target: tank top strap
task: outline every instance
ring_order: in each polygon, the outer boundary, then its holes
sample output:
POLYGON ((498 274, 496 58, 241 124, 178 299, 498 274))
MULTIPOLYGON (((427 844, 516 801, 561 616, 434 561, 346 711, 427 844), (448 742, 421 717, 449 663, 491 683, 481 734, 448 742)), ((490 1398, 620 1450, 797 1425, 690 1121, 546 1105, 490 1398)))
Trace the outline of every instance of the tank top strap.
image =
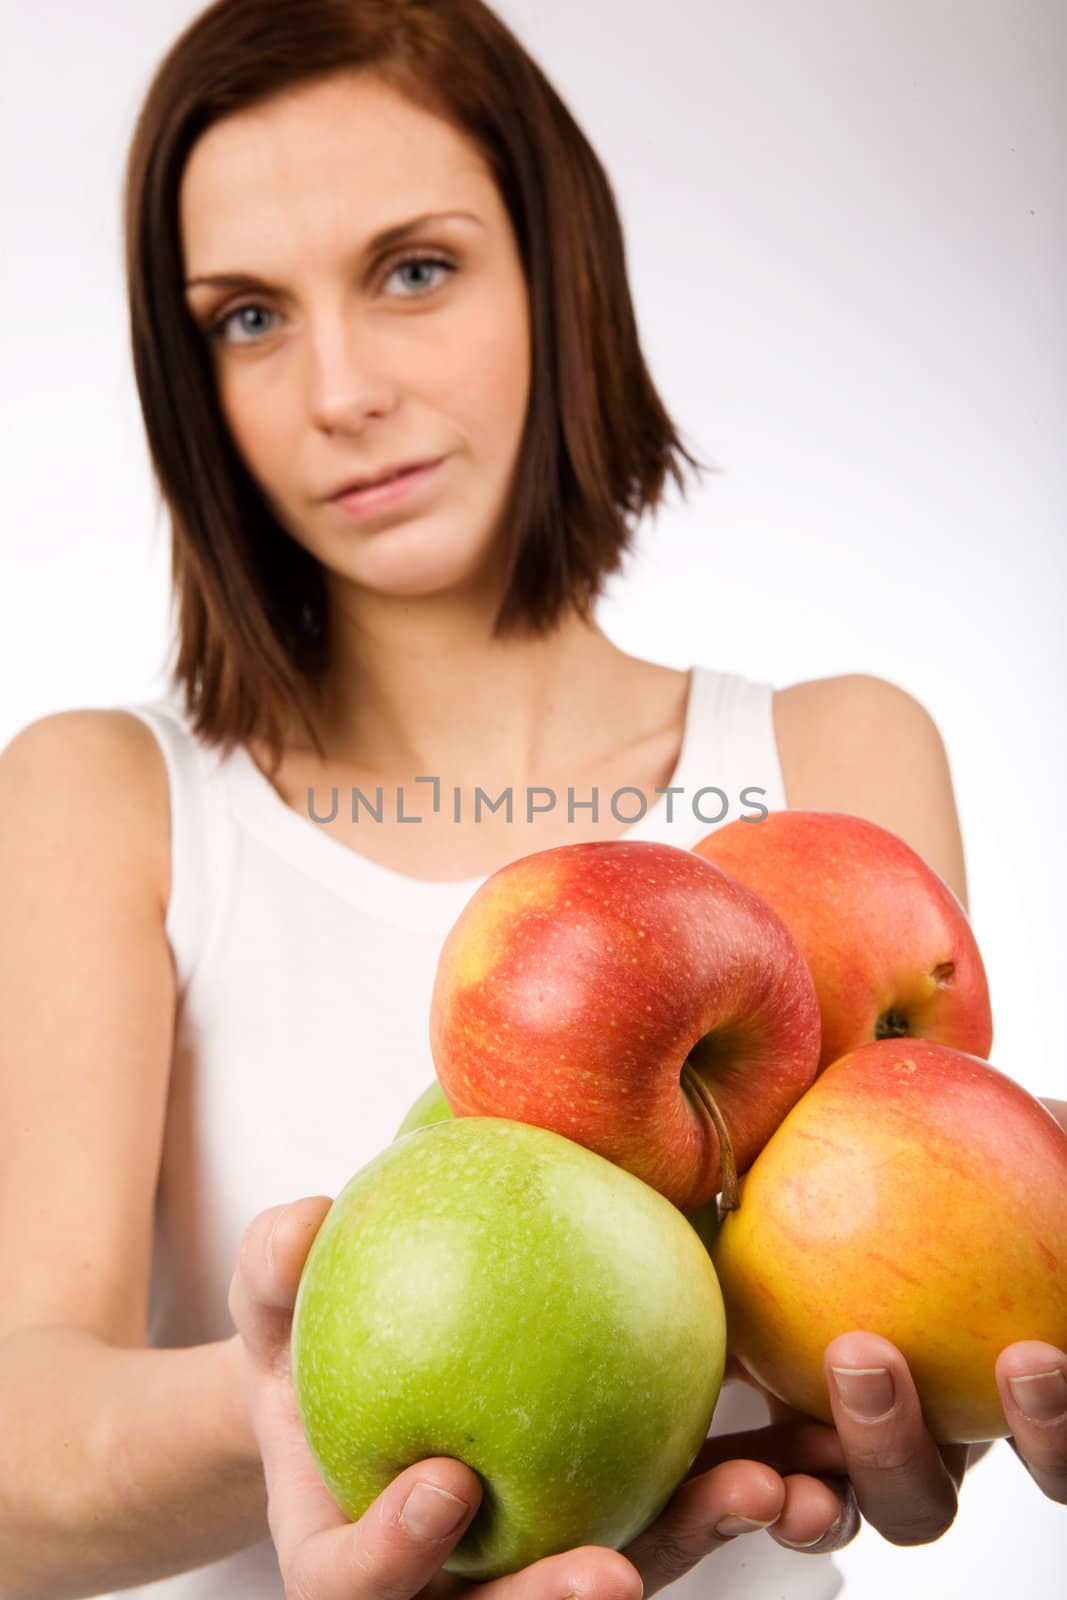
POLYGON ((222 768, 225 764, 222 753, 196 738, 176 701, 165 697, 115 707, 135 715, 149 727, 159 744, 167 772, 170 807, 170 889, 165 928, 174 958, 179 998, 183 998, 227 901, 238 837, 228 803, 222 768))
POLYGON ((786 801, 772 715, 774 687, 739 674, 693 665, 682 746, 675 771, 658 800, 643 819, 627 832, 626 838, 657 840, 689 849, 710 832, 742 816, 757 816, 764 806, 768 811, 785 808, 786 801))
POLYGON ((741 812, 752 816, 761 806, 770 811, 787 809, 787 800, 773 717, 774 684, 751 679, 739 673, 710 673, 715 683, 704 699, 708 716, 713 715, 717 725, 717 747, 722 756, 731 785, 731 820, 741 812))

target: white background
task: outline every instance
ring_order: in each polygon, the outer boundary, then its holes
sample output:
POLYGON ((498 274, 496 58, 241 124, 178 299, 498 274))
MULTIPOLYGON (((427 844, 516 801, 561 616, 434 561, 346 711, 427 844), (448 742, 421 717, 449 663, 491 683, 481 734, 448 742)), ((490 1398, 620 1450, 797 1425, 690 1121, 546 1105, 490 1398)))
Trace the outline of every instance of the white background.
MULTIPOLYGON (((623 214, 638 323, 653 376, 689 444, 723 469, 649 525, 629 573, 611 589, 601 620, 620 645, 680 668, 694 661, 778 683, 859 670, 892 679, 935 715, 951 759, 968 860, 972 916, 990 975, 997 1033, 992 1060, 1034 1092, 1067 1097, 1059 1005, 1067 956, 1064 938, 1065 632, 1067 209, 1064 184, 1067 9, 1057 0, 633 0, 509 0, 497 7, 545 68, 606 163, 623 214)), ((140 701, 161 689, 167 637, 167 539, 155 512, 127 350, 119 229, 119 173, 139 99, 164 48, 201 7, 178 0, 51 0, 36 8, 5 0, 0 132, 3 142, 3 582, 0 588, 0 741, 49 710, 140 701)), ((1067 1509, 1045 1502, 1003 1442, 966 1479, 957 1525, 934 1546, 898 1550, 868 1528, 841 1558, 850 1596, 925 1599, 1023 1592, 1032 1600, 1061 1596, 1067 1564, 1067 1509)))

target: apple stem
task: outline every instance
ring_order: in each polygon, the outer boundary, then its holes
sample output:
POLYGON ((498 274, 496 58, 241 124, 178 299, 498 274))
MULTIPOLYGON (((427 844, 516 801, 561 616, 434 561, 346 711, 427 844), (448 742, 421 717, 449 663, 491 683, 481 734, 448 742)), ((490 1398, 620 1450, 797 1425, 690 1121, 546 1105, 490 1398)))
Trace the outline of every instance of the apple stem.
POLYGON ((721 1187, 720 1214, 737 1209, 740 1203, 736 1165, 731 1139, 725 1122, 710 1089, 687 1060, 683 1065, 681 1073, 681 1085, 705 1111, 718 1136, 721 1187))
POLYGON ((891 1008, 878 1016, 875 1023, 874 1036, 875 1040, 906 1037, 911 1036, 911 1030, 907 1014, 900 1008, 891 1008))

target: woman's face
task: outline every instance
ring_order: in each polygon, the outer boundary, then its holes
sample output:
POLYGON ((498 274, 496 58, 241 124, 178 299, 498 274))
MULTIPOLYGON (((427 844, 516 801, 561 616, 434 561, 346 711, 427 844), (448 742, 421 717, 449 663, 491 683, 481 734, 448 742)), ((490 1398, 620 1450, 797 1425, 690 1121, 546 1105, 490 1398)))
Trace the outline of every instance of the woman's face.
POLYGON ((327 585, 411 597, 453 589, 490 576, 500 515, 514 472, 526 414, 530 379, 528 295, 511 222, 481 153, 460 132, 368 75, 344 74, 213 125, 194 146, 182 181, 180 211, 188 307, 210 342, 220 401, 237 449, 282 526, 327 568, 327 585), (354 521, 329 497, 352 478, 374 478, 395 464, 441 459, 441 464, 407 501, 354 521), (376 243, 377 234, 433 212, 391 245, 376 243), (227 284, 198 281, 227 275, 227 284))

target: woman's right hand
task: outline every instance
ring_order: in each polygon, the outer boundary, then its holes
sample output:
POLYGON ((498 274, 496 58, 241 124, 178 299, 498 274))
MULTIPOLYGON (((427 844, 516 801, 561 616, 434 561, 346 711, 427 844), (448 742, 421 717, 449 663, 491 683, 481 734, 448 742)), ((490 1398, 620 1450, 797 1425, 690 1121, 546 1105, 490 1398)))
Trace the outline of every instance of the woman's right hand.
MULTIPOLYGON (((265 1470, 269 1521, 288 1600, 455 1600, 475 1585, 440 1569, 473 1519, 481 1499, 481 1482, 470 1468, 452 1457, 437 1457, 413 1464, 392 1481, 356 1522, 350 1522, 329 1493, 311 1453, 300 1421, 290 1367, 290 1331, 298 1284, 310 1246, 332 1203, 328 1197, 314 1197, 262 1211, 245 1231, 228 1301, 242 1350, 246 1401, 265 1470)), ((575 1595, 592 1600, 640 1600, 644 1586, 638 1569, 619 1552, 589 1544, 542 1560, 513 1574, 476 1585, 484 1600, 558 1600, 575 1595)))

